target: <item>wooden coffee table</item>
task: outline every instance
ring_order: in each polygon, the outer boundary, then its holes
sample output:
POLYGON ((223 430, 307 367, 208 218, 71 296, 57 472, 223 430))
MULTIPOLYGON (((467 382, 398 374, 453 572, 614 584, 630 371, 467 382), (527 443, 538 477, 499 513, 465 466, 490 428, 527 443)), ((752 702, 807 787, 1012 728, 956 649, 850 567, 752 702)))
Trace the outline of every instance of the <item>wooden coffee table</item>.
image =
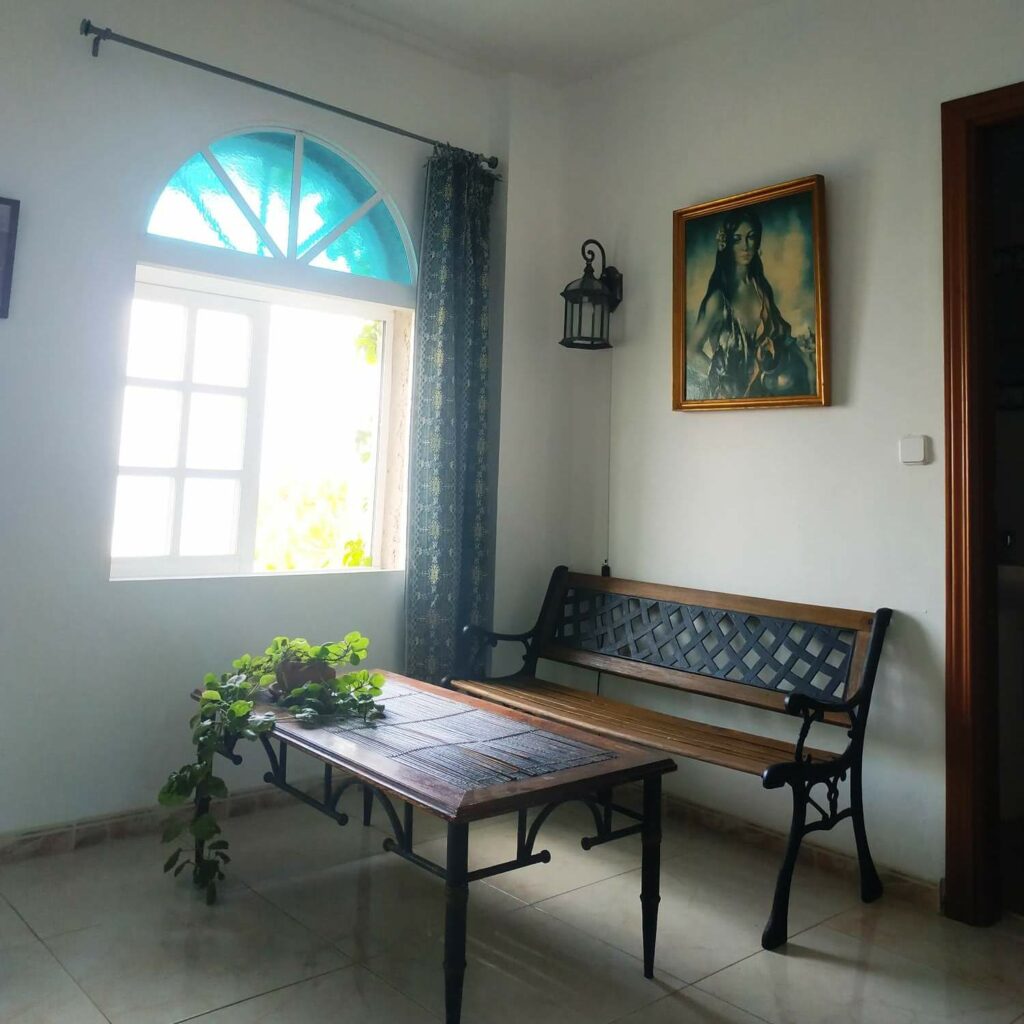
MULTIPOLYGON (((661 776, 676 769, 674 761, 628 745, 409 678, 387 673, 383 696, 386 716, 373 724, 347 720, 326 728, 306 729, 280 708, 264 706, 279 718, 271 735, 261 737, 271 765, 264 779, 344 825, 349 817, 337 808, 343 793, 354 785, 363 788, 363 824, 369 825, 374 801, 382 807, 393 832, 383 847, 443 879, 446 887, 444 971, 447 1024, 460 1022, 465 965, 468 883, 550 860, 550 852, 534 850, 539 830, 554 809, 566 801, 584 801, 594 817, 594 834, 580 840, 584 849, 639 833, 642 838, 641 904, 644 976, 653 977, 660 881, 661 776), (469 871, 469 824, 511 812, 518 813, 516 855, 512 860, 469 871), (414 851, 413 809, 417 807, 447 822, 447 854, 445 864, 434 863, 414 851), (324 763, 322 792, 314 796, 287 781, 287 754, 291 747, 324 763), (636 781, 644 786, 641 812, 614 802, 613 788, 636 781), (404 805, 400 816, 395 801, 404 805)), ((238 764, 242 758, 229 750, 225 755, 238 764)))

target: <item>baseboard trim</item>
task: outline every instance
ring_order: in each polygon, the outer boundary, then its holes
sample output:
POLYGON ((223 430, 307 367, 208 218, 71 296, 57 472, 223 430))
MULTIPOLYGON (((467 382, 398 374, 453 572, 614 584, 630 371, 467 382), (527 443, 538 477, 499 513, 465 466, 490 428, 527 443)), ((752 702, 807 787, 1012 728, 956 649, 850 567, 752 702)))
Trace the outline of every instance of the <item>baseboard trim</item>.
MULTIPOLYGON (((126 813, 88 818, 58 826, 0 835, 0 865, 36 857, 69 852, 121 839, 158 834, 169 815, 165 809, 149 808, 126 813)), ((725 833, 744 843, 782 855, 786 844, 785 834, 753 823, 734 815, 697 804, 670 793, 663 795, 666 819, 693 823, 713 831, 725 833)), ((217 803, 222 819, 229 819, 264 809, 294 806, 294 798, 273 786, 263 785, 233 793, 217 803)), ((896 897, 936 913, 940 910, 940 885, 879 867, 887 896, 896 897)), ((859 872, 856 857, 805 840, 801 850, 801 859, 824 871, 856 879, 859 872)), ((313 795, 320 795, 322 779, 311 778, 297 783, 297 787, 313 795)), ((177 813, 191 814, 189 807, 177 813)))
MULTIPOLYGON (((697 804, 667 792, 664 796, 664 808, 667 819, 683 822, 691 822, 707 829, 728 834, 747 844, 777 853, 781 860, 788 840, 785 834, 751 822, 733 815, 697 804)), ((879 865, 878 869, 884 885, 886 897, 895 897, 936 913, 940 912, 940 888, 938 883, 926 881, 879 865)), ((856 856, 821 846, 806 839, 801 846, 800 860, 809 862, 822 871, 850 878, 854 883, 860 875, 856 856)))
MULTIPOLYGON (((192 814, 191 804, 174 813, 159 807, 93 817, 59 825, 0 835, 0 864, 7 864, 35 857, 70 852, 122 839, 159 834, 168 818, 176 813, 185 817, 192 814)), ((294 798, 273 786, 263 785, 231 793, 226 799, 216 801, 218 815, 224 820, 248 814, 258 810, 296 805, 294 798)), ((322 792, 322 779, 311 778, 294 784, 314 796, 322 792)))

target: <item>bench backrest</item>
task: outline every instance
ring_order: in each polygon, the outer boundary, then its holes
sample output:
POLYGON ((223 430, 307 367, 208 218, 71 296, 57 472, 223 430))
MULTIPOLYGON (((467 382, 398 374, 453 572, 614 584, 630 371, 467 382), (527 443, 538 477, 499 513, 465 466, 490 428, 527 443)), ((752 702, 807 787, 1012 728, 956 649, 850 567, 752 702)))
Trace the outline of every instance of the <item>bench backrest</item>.
MULTIPOLYGON (((787 694, 800 693, 828 702, 850 701, 861 687, 872 685, 876 656, 868 667, 868 653, 876 616, 870 613, 709 592, 577 573, 560 566, 553 574, 539 622, 538 657, 782 712, 787 694)), ((828 715, 826 720, 850 726, 847 715, 828 715)))

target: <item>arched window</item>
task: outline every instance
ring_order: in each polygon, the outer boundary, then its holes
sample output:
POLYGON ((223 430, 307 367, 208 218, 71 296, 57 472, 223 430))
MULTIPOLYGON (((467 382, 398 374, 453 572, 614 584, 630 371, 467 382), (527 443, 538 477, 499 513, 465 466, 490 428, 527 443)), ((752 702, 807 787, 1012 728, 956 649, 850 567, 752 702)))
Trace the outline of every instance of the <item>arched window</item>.
POLYGON ((353 163, 321 142, 297 132, 277 129, 247 132, 224 137, 194 154, 177 170, 159 196, 149 220, 147 233, 227 250, 407 285, 412 284, 414 262, 407 234, 389 200, 353 163))
POLYGON ((111 550, 111 578, 390 569, 404 565, 405 476, 416 255, 398 209, 366 172, 331 147, 299 132, 276 128, 227 135, 190 156, 158 192, 142 242, 129 330, 111 550))

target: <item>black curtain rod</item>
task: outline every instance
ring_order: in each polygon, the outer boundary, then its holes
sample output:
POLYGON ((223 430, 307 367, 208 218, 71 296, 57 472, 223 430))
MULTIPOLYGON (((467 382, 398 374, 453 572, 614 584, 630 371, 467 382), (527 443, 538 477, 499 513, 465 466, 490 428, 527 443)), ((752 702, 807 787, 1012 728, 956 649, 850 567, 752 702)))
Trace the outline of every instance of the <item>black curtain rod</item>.
MULTIPOLYGON (((88 19, 82 19, 80 26, 80 35, 93 36, 92 55, 98 58, 101 41, 115 42, 235 81, 279 95, 392 133, 430 145, 442 145, 441 141, 424 136, 264 81, 260 80, 119 34, 108 28, 96 26, 88 19)), ((496 168, 499 162, 497 157, 479 154, 482 161, 490 168, 496 168)))

